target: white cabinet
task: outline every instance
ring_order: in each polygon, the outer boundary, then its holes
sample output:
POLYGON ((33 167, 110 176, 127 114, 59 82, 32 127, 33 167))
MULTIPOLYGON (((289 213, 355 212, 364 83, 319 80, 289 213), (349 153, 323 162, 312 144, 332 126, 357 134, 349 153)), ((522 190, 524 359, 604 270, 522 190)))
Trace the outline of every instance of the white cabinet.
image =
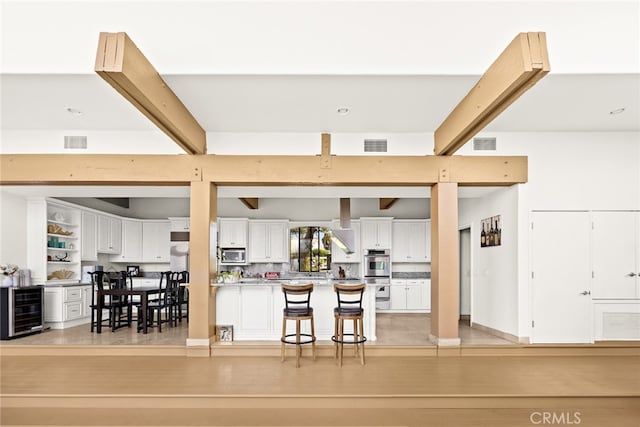
POLYGON ((91 297, 91 286, 87 285, 82 286, 52 287, 46 287, 44 304, 45 322, 53 329, 61 329, 76 326, 90 322, 91 308, 90 309, 91 297))
POLYGON ((81 216, 81 261, 97 261, 97 214, 86 211, 82 211, 81 216))
POLYGON ((592 226, 593 262, 592 269, 593 287, 592 298, 601 299, 633 299, 640 298, 640 212, 592 212, 592 226))
POLYGON ((431 235, 430 224, 430 220, 394 220, 392 228, 392 249, 391 253, 393 262, 403 262, 422 263, 431 261, 430 252, 430 239, 431 235))
POLYGON ((122 229, 122 221, 120 218, 104 215, 98 215, 98 231, 97 238, 98 242, 97 247, 97 252, 102 253, 115 254, 120 253, 121 249, 122 229))
POLYGON ((277 220, 269 221, 249 221, 249 243, 248 258, 249 262, 258 263, 283 263, 289 261, 288 246, 288 221, 277 220))
POLYGON ((244 218, 218 218, 218 225, 219 232, 218 241, 219 248, 247 248, 248 223, 248 219, 244 218))
POLYGON ((392 279, 390 289, 390 306, 391 310, 405 311, 422 312, 430 310, 430 280, 426 279, 392 279))
POLYGON ((170 261, 170 225, 169 221, 142 221, 142 261, 153 263, 165 263, 170 261))
POLYGON ((170 230, 172 232, 186 232, 190 231, 190 217, 169 217, 170 225, 171 223, 170 230))
MULTIPOLYGON (((354 231, 354 252, 350 254, 347 254, 334 243, 332 241, 332 249, 331 253, 332 263, 360 263, 362 260, 362 254, 360 248, 360 221, 352 221, 351 226, 354 231)), ((333 228, 339 228, 340 224, 339 220, 333 220, 333 228)))
POLYGON ((122 239, 121 251, 119 254, 110 256, 110 260, 113 262, 140 262, 143 258, 143 221, 122 219, 122 239))
POLYGON ((391 249, 392 241, 392 218, 361 218, 361 246, 362 250, 375 249, 391 249))
POLYGON ((54 283, 76 283, 80 280, 81 264, 81 255, 80 251, 82 230, 81 223, 81 211, 72 205, 43 198, 32 198, 27 201, 27 267, 31 270, 33 284, 54 283))

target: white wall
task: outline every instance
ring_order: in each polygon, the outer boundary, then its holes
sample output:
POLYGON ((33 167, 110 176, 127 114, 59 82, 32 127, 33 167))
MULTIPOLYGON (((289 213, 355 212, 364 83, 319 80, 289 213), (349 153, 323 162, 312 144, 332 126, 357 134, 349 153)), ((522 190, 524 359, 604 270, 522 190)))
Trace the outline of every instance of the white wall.
POLYGON ((0 191, 0 264, 10 263, 18 265, 21 268, 26 268, 27 262, 27 244, 26 240, 27 222, 27 208, 26 199, 0 191))
MULTIPOLYGON (((478 136, 497 136, 497 152, 472 152, 470 143, 464 146, 459 153, 465 155, 527 155, 529 162, 529 182, 515 187, 517 193, 518 240, 514 249, 518 257, 514 260, 506 253, 501 263, 515 263, 518 289, 516 298, 518 320, 516 329, 519 337, 530 337, 531 305, 529 278, 530 273, 529 254, 530 212, 536 210, 640 210, 640 132, 540 132, 536 133, 484 133, 478 136)), ((460 206, 471 207, 463 199, 460 206)), ((486 197, 491 200, 494 193, 486 197)))
POLYGON ((472 232, 471 241, 472 264, 471 313, 472 322, 518 336, 518 206, 518 186, 514 186, 498 190, 481 199, 461 199, 459 205, 459 225, 471 225, 472 232), (493 247, 480 247, 481 220, 496 215, 501 215, 502 227, 502 245, 493 247))
POLYGON ((7 154, 15 153, 36 154, 62 153, 67 154, 185 154, 183 150, 173 141, 163 133, 158 130, 142 131, 103 131, 66 129, 68 130, 1 130, 0 135, 0 153, 7 154), (77 136, 87 136, 87 149, 64 149, 64 135, 77 136))

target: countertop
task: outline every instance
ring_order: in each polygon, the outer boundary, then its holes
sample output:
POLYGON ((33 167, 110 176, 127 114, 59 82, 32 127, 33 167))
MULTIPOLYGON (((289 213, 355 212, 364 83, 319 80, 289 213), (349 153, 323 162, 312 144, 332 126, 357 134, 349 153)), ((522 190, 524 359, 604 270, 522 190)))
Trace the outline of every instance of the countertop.
MULTIPOLYGON (((284 283, 289 284, 297 284, 301 285, 311 283, 317 286, 331 286, 335 283, 348 284, 352 284, 354 285, 364 283, 363 279, 352 278, 350 279, 332 279, 310 278, 305 279, 301 278, 296 278, 294 279, 242 279, 237 282, 229 283, 212 283, 211 286, 219 286, 217 287, 227 286, 279 286, 284 283)), ((375 284, 371 284, 370 286, 375 286, 375 284)))
POLYGON ((391 279, 430 279, 431 277, 431 272, 392 272, 391 279))

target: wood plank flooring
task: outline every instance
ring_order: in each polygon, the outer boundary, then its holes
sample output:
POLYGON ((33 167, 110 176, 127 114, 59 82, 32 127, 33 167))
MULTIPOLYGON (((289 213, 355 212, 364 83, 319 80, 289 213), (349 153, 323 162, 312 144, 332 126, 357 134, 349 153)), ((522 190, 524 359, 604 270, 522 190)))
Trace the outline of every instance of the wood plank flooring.
POLYGON ((5 356, 0 359, 1 425, 301 425, 377 425, 384 426, 477 425, 504 426, 533 425, 530 418, 536 412, 549 412, 565 418, 578 412, 581 426, 636 426, 640 416, 640 356, 525 357, 375 357, 362 367, 354 357, 347 358, 341 369, 331 357, 303 358, 301 367, 296 369, 293 357, 281 363, 277 357, 203 358, 171 357, 21 357, 5 356))

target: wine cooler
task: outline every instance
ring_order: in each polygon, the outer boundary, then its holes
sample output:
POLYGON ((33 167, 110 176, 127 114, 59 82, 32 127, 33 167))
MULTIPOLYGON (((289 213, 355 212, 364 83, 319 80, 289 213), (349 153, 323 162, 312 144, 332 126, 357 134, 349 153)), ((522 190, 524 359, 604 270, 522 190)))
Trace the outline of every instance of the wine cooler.
POLYGON ((31 286, 27 287, 4 287, 0 288, 0 339, 4 340, 40 331, 44 328, 44 310, 43 306, 44 294, 44 288, 41 286, 31 286))

